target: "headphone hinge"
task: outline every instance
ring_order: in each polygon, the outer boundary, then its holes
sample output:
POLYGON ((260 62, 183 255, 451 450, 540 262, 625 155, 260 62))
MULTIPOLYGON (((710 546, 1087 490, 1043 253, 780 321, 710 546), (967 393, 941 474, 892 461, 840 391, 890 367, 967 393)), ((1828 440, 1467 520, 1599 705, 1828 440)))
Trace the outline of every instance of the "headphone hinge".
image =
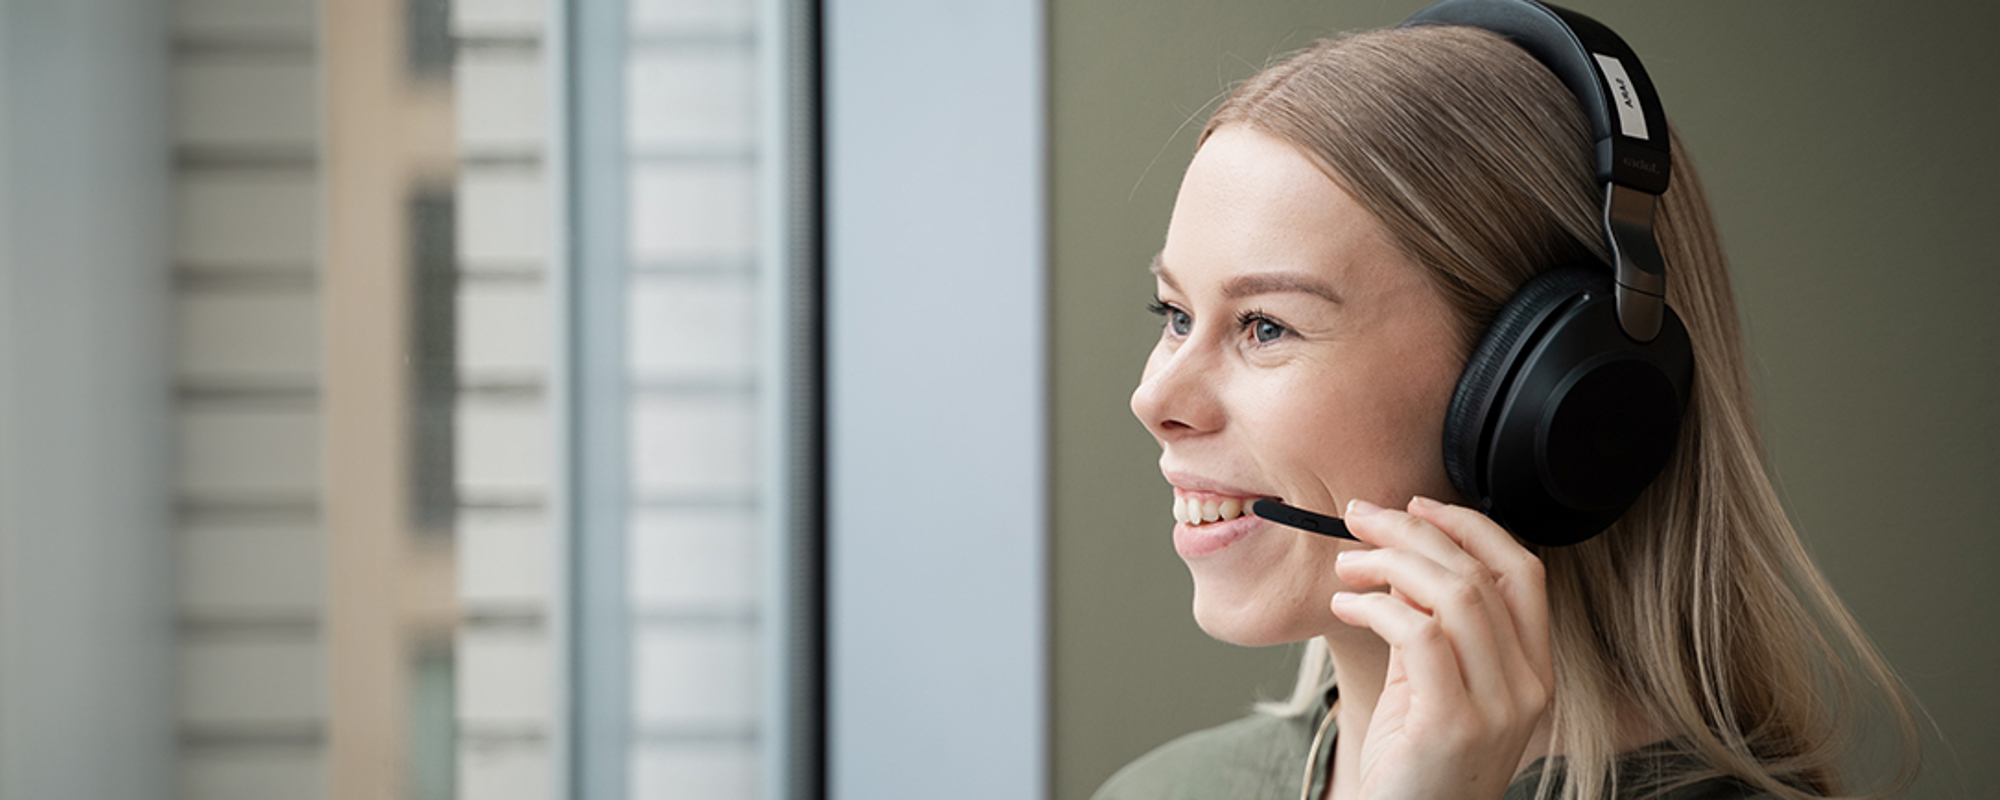
POLYGON ((1617 314, 1620 326, 1627 336, 1638 342, 1650 342, 1658 335, 1664 314, 1664 261, 1654 236, 1653 221, 1657 197, 1650 193, 1609 182, 1606 186, 1603 223, 1606 239, 1612 249, 1617 314))

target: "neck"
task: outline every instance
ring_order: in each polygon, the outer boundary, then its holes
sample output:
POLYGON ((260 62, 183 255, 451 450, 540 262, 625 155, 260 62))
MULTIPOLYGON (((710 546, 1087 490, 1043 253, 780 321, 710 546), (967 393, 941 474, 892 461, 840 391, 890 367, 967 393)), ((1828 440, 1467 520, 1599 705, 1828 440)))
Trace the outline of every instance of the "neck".
POLYGON ((1377 705, 1386 679, 1389 649, 1383 641, 1367 630, 1347 629, 1322 636, 1329 649, 1332 666, 1338 682, 1340 701, 1337 722, 1342 733, 1353 732, 1352 739, 1359 740, 1363 737, 1377 705))

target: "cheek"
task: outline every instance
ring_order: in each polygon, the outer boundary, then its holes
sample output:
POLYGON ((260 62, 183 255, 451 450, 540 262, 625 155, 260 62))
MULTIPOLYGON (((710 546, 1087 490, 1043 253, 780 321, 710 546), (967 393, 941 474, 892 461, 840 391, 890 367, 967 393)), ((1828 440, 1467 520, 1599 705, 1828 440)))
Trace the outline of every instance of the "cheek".
POLYGON ((1296 399, 1284 412, 1271 415, 1272 428, 1264 437, 1292 468, 1301 472, 1339 503, 1358 496, 1378 503, 1397 503, 1415 494, 1449 498, 1453 493, 1443 470, 1441 437, 1446 408, 1457 381, 1456 364, 1433 353, 1429 358, 1387 359, 1374 369, 1357 371, 1291 390, 1296 399))
POLYGON ((1402 370, 1393 383, 1396 389, 1385 394, 1378 425, 1393 440, 1380 442, 1386 464, 1392 464, 1397 483, 1389 498, 1398 502, 1418 494, 1450 501, 1457 497, 1444 470, 1442 438, 1446 413, 1459 376, 1459 361, 1447 352, 1409 361, 1410 368, 1402 370))

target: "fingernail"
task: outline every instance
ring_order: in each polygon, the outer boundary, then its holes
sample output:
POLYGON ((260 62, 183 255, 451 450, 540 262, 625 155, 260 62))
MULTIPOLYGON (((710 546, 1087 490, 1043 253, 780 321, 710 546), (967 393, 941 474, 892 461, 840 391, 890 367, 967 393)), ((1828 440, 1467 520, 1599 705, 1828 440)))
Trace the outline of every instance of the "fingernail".
POLYGON ((1357 551, 1349 550, 1343 550, 1336 554, 1336 562, 1340 563, 1348 561, 1357 551))
POLYGON ((1411 505, 1417 508, 1432 509, 1442 507, 1442 503, 1423 496, 1414 496, 1411 500, 1411 505))
POLYGON ((1380 512, 1382 508, 1359 498, 1350 500, 1346 510, 1346 516, 1350 518, 1365 516, 1380 512))
POLYGON ((1336 592, 1332 597, 1331 604, 1337 606, 1351 602, 1355 597, 1355 593, 1345 592, 1336 592))

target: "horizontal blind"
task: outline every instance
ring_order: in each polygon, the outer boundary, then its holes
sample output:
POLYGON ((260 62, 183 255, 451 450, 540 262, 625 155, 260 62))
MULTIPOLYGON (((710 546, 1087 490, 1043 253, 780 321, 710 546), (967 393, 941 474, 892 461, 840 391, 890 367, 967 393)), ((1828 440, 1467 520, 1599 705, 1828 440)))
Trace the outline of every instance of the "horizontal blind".
POLYGON ((558 338, 549 266, 556 212, 549 160, 551 121, 548 4, 534 0, 457 0, 450 5, 459 165, 456 189, 456 498, 456 531, 461 619, 456 648, 458 796, 467 800, 541 800, 557 796, 554 730, 563 711, 556 626, 559 549, 552 500, 560 469, 557 459, 559 429, 550 387, 558 338))
POLYGON ((178 0, 173 7, 174 287, 175 300, 177 629, 180 796, 205 800, 324 796, 326 674, 322 623, 324 551, 320 512, 319 143, 317 8, 311 0, 178 0))

